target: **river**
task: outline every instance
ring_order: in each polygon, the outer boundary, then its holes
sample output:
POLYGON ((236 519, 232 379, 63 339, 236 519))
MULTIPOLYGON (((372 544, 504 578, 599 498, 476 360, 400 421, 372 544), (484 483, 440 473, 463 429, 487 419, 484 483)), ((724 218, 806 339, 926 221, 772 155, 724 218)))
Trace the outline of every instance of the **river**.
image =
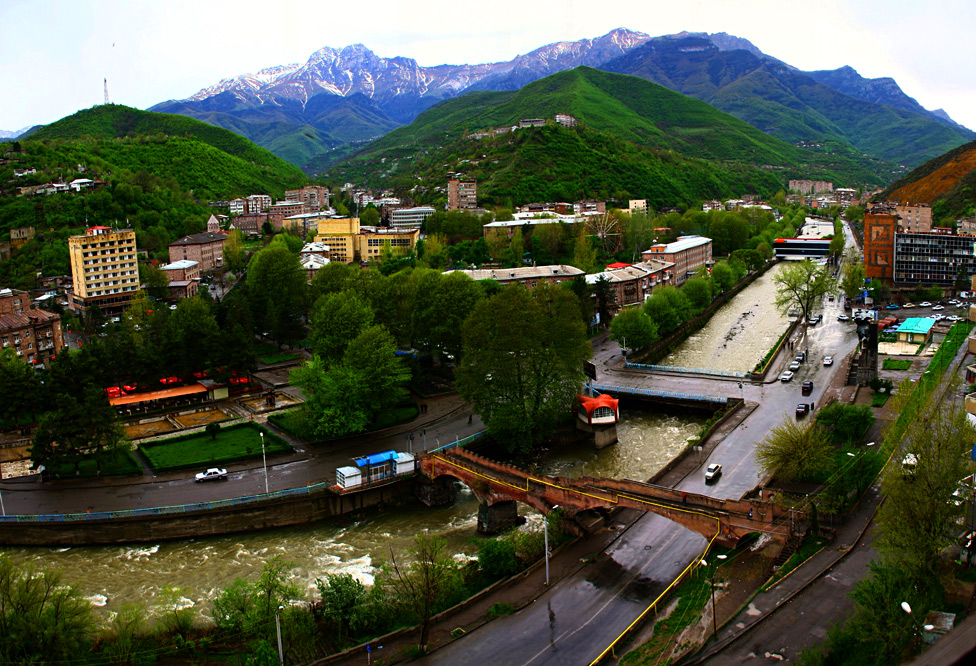
MULTIPOLYGON (((311 599, 316 579, 328 573, 349 572, 366 584, 371 582, 379 562, 389 559, 390 547, 400 554, 410 549, 414 535, 426 529, 444 536, 458 558, 475 554, 477 500, 464 488, 453 505, 441 508, 403 507, 357 519, 335 520, 307 526, 220 537, 145 545, 54 549, 42 548, 7 548, 2 555, 22 564, 61 569, 66 582, 76 585, 105 615, 125 603, 135 603, 152 611, 163 588, 179 586, 185 598, 206 615, 210 600, 237 577, 255 579, 265 561, 277 554, 291 564, 291 581, 309 590, 311 599)), ((599 451, 581 444, 550 453, 543 473, 573 477, 583 475, 646 480, 672 459, 703 426, 707 414, 646 409, 625 411, 618 426, 619 444, 599 451)), ((774 343, 787 325, 786 317, 774 312, 775 287, 768 272, 716 313, 711 322, 674 351, 663 364, 731 370, 749 370, 774 343)), ((539 529, 538 514, 519 507, 528 520, 523 529, 539 529)))

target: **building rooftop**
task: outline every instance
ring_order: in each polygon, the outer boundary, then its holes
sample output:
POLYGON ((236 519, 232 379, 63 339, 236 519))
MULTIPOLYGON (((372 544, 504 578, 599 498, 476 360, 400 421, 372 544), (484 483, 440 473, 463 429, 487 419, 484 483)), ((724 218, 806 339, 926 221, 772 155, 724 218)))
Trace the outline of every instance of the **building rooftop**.
POLYGON ((193 267, 194 266, 198 265, 198 262, 190 260, 183 259, 171 263, 161 267, 161 270, 185 270, 193 267))
POLYGON ((522 280, 543 278, 560 277, 572 278, 578 275, 584 275, 584 271, 575 267, 567 265, 546 265, 529 267, 486 269, 473 269, 450 271, 445 273, 457 272, 464 273, 476 281, 490 279, 503 281, 508 280, 522 280))
POLYGON ((925 318, 908 318, 898 327, 898 333, 928 334, 935 323, 935 319, 925 318))
POLYGON ((657 244, 651 247, 651 251, 656 252, 674 253, 686 250, 713 242, 712 239, 700 236, 695 235, 679 237, 675 242, 665 244, 657 244))
POLYGON ((228 234, 213 232, 203 232, 186 236, 174 242, 169 244, 169 246, 180 245, 206 244, 216 242, 223 242, 228 238, 228 234))

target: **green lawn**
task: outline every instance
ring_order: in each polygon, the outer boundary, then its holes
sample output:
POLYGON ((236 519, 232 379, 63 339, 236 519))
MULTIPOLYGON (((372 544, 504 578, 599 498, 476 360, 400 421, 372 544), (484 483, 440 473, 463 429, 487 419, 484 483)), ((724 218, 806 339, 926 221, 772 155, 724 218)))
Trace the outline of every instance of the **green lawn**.
POLYGON ((259 356, 258 361, 264 364, 269 365, 303 358, 300 354, 288 352, 279 352, 281 353, 276 353, 259 356))
POLYGON ((260 432, 264 432, 265 450, 267 454, 292 451, 291 447, 283 440, 257 424, 248 423, 221 428, 215 440, 205 433, 199 433, 150 442, 140 445, 140 450, 155 470, 174 470, 212 466, 219 463, 226 463, 262 457, 262 452, 260 432))
POLYGON ((908 370, 912 364, 912 360, 885 358, 883 362, 883 370, 892 370, 901 371, 908 370))
POLYGON ((871 406, 880 408, 884 406, 890 397, 890 393, 886 392, 884 393, 875 393, 872 397, 871 406))
MULTIPOLYGON (((308 442, 325 441, 319 439, 308 427, 303 408, 298 408, 269 415, 268 420, 283 431, 290 435, 308 442)), ((412 421, 419 414, 419 407, 413 402, 388 409, 378 415, 375 421, 365 432, 369 432, 412 421)))
MULTIPOLYGON (((132 450, 128 448, 122 448, 101 454, 101 476, 114 476, 141 475, 143 471, 142 465, 137 461, 132 450)), ((83 458, 78 465, 79 473, 76 477, 75 463, 65 463, 58 466, 48 468, 51 474, 58 478, 90 478, 98 476, 98 465, 94 456, 90 455, 83 458)))

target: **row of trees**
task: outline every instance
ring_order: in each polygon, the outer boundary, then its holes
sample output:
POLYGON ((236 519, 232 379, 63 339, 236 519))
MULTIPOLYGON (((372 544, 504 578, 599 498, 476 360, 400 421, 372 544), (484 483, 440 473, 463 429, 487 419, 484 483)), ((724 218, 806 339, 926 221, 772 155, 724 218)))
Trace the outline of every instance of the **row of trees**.
MULTIPOLYGON (((4 663, 153 663, 160 657, 177 653, 192 660, 205 660, 211 647, 224 656, 229 649, 245 657, 243 663, 258 666, 277 664, 276 615, 280 617, 286 662, 303 664, 397 629, 417 625, 421 627, 420 648, 427 646, 431 617, 500 579, 513 575, 543 555, 542 534, 515 531, 504 536, 479 542, 477 558, 463 564, 453 557, 443 537, 426 533, 415 536, 413 547, 403 554, 390 549, 388 562, 379 561, 374 584, 367 587, 348 573, 326 574, 316 580, 317 598, 311 601, 304 590, 289 581, 291 565, 277 555, 268 560, 255 580, 237 579, 215 595, 210 611, 211 626, 204 622, 197 607, 185 603, 186 590, 178 587, 164 588, 152 613, 133 604, 123 604, 112 616, 106 628, 99 627, 89 601, 57 572, 17 565, 11 557, 0 559, 0 657, 4 663)), ((556 544, 566 537, 553 513, 549 534, 556 544)))

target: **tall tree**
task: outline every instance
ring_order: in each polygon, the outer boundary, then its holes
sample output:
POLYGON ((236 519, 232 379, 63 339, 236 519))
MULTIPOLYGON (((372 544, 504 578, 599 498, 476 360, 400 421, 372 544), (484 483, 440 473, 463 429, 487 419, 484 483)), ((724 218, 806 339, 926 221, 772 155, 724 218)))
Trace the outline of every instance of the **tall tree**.
POLYGON ((456 372, 459 393, 474 404, 492 436, 511 450, 526 451, 549 432, 558 419, 570 409, 583 381, 582 365, 592 354, 573 293, 543 282, 531 292, 519 285, 508 286, 495 296, 478 304, 463 326, 464 354, 456 372))
POLYGON ((228 232, 228 237, 223 246, 223 266, 236 275, 242 271, 246 262, 246 253, 244 247, 244 239, 242 231, 238 229, 233 229, 228 232))
POLYGON ((852 300, 861 294, 864 287, 865 273, 864 265, 860 260, 856 253, 848 253, 842 268, 842 275, 840 283, 840 287, 847 299, 852 300))
POLYGON ((413 338, 415 345, 428 349, 438 355, 446 355, 455 362, 460 358, 463 349, 462 336, 462 327, 465 320, 482 296, 482 290, 479 284, 463 273, 453 272, 446 275, 435 273, 429 273, 419 278, 413 312, 413 338))
POLYGON ((832 463, 833 450, 828 433, 823 429, 815 425, 813 421, 799 422, 788 416, 779 426, 774 427, 766 438, 757 447, 756 458, 763 471, 776 473, 778 477, 788 481, 827 470, 832 463))
POLYGON ((328 363, 340 360, 348 344, 362 331, 373 324, 374 314, 370 304, 362 299, 353 291, 325 294, 315 302, 310 317, 310 344, 313 352, 328 363))
POLYGON ((648 346, 659 338, 656 324, 638 307, 626 308, 611 321, 611 338, 620 343, 624 349, 640 349, 648 346))
POLYGON ((247 278, 248 293, 254 320, 259 331, 267 334, 279 344, 292 343, 303 337, 301 318, 303 313, 306 290, 305 274, 301 269, 298 255, 290 251, 286 246, 280 244, 270 246, 255 254, 250 263, 247 278))
POLYGON ((81 457, 92 453, 100 469, 100 453, 128 444, 121 429, 116 420, 116 414, 101 389, 94 385, 86 385, 80 398, 70 394, 61 395, 54 410, 46 412, 41 418, 35 432, 30 454, 35 464, 53 468, 56 474, 58 465, 65 462, 74 462, 77 470, 81 457))
POLYGON ((777 289, 776 304, 785 310, 794 306, 800 308, 803 318, 807 318, 810 314, 815 303, 819 302, 822 297, 829 293, 833 293, 836 287, 835 282, 830 276, 830 270, 825 266, 819 266, 808 259, 798 262, 789 262, 783 265, 781 270, 772 277, 777 289))

